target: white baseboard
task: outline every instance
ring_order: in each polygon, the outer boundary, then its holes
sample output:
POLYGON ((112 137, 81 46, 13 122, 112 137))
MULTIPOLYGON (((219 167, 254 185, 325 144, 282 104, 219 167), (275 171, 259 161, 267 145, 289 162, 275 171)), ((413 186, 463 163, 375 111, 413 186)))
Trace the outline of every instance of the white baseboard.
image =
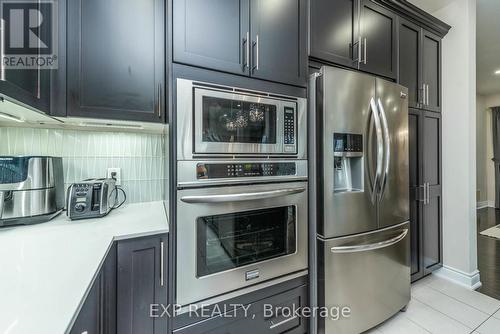
POLYGON ((443 267, 433 272, 433 275, 447 280, 467 288, 468 289, 474 290, 478 289, 482 285, 480 281, 480 274, 478 270, 476 270, 471 273, 467 273, 457 269, 444 265, 443 267))
POLYGON ((489 207, 494 208, 495 206, 495 205, 494 201, 480 201, 482 202, 477 202, 477 209, 481 209, 489 207))

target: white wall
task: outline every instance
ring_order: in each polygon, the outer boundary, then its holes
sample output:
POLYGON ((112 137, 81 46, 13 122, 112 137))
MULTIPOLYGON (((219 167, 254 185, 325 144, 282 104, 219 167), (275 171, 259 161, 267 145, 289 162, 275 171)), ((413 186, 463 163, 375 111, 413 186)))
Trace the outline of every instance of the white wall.
POLYGON ((443 40, 443 59, 442 63, 443 83, 443 108, 442 112, 443 130, 443 256, 444 267, 436 274, 470 287, 476 287, 480 285, 477 266, 476 223, 476 62, 475 56, 476 24, 476 0, 454 0, 431 14, 452 26, 450 32, 443 40))

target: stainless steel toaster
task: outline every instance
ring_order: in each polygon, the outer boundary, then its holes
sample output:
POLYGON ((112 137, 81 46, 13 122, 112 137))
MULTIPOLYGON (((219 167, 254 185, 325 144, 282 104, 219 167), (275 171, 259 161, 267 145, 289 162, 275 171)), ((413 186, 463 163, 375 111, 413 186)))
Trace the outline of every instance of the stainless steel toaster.
POLYGON ((109 178, 107 179, 91 179, 82 181, 71 185, 67 192, 67 216, 72 220, 102 217, 106 215, 115 207, 118 195, 117 193, 116 182, 114 179, 109 178))
POLYGON ((63 173, 62 158, 58 157, 38 156, 0 156, 0 226, 6 226, 22 224, 31 224, 45 222, 55 217, 64 207, 64 180, 63 173))

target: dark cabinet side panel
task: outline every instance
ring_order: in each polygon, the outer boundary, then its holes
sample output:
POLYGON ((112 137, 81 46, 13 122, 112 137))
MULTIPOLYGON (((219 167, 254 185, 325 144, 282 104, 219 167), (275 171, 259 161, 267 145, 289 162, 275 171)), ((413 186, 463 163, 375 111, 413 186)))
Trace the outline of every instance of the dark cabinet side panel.
POLYGON ((101 314, 101 292, 102 276, 103 275, 99 274, 94 283, 82 307, 74 324, 70 331, 70 334, 93 333, 97 334, 100 333, 101 314))
POLYGON ((396 79, 397 69, 396 71, 397 59, 397 16, 392 12, 376 4, 369 0, 362 0, 361 23, 361 32, 363 48, 362 62, 360 64, 360 69, 372 73, 391 78, 396 79))
POLYGON ((252 51, 252 76, 257 78, 301 86, 306 86, 307 59, 307 31, 306 27, 307 17, 307 0, 251 0, 251 21, 252 51))
POLYGON ((424 109, 435 111, 441 111, 441 40, 436 36, 428 32, 424 32, 422 49, 423 47, 423 83, 428 85, 428 98, 427 96, 428 104, 424 105, 424 109))
POLYGON ((357 15, 357 1, 353 0, 338 0, 334 1, 328 0, 310 0, 310 56, 317 59, 350 67, 357 67, 357 62, 354 61, 354 54, 358 55, 359 46, 357 42, 358 31, 357 26, 358 22, 357 15))
POLYGON ((412 279, 416 279, 420 278, 422 274, 421 255, 421 203, 419 195, 421 174, 420 162, 421 144, 420 146, 421 132, 421 117, 419 111, 414 111, 410 110, 409 119, 409 156, 410 178, 410 237, 411 259, 411 269, 412 279))
POLYGON ((67 59, 68 115, 73 116, 160 122, 164 120, 165 73, 164 30, 164 0, 145 0, 141 1, 125 0, 68 0, 68 22, 72 22, 67 27, 68 55, 67 59))
POLYGON ((173 61, 228 72, 240 74, 248 74, 248 66, 243 66, 249 62, 249 45, 246 39, 249 32, 249 0, 173 0, 173 61))
POLYGON ((421 74, 421 63, 420 44, 421 28, 413 24, 400 19, 399 32, 399 83, 408 88, 408 101, 410 107, 418 108, 419 106, 422 91, 420 90, 421 74))

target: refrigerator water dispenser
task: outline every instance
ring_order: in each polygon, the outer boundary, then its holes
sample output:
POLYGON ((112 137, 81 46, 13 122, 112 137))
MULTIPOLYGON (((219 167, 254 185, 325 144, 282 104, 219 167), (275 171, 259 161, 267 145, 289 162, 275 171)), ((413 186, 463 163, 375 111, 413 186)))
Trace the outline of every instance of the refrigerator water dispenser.
POLYGON ((353 192, 362 192, 364 189, 364 184, 363 179, 364 175, 363 150, 363 136, 358 134, 336 133, 334 135, 334 193, 353 192))

